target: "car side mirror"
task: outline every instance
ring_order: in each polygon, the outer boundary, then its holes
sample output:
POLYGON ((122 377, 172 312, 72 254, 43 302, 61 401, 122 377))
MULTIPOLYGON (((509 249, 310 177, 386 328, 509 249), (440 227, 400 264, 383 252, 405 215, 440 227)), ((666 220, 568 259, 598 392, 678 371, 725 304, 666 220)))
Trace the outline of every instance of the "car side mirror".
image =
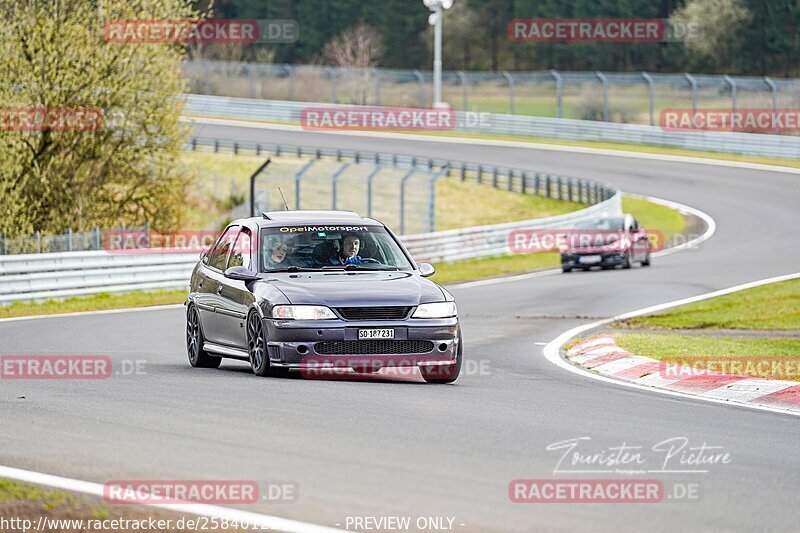
POLYGON ((423 277, 428 277, 432 276, 435 272, 435 268, 429 263, 421 263, 417 266, 419 267, 420 275, 423 277))
POLYGON ((229 279, 246 282, 251 281, 258 279, 258 277, 256 273, 243 266, 236 266, 228 268, 224 273, 224 276, 229 279))

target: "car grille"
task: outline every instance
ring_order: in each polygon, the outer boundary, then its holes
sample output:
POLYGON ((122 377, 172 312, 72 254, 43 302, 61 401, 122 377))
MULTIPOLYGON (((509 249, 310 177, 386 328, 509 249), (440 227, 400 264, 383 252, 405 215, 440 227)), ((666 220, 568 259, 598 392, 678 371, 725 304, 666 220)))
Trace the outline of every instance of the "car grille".
POLYGON ((333 355, 380 355, 403 354, 416 354, 427 353, 433 350, 435 344, 431 341, 419 340, 360 340, 356 341, 330 341, 315 343, 315 349, 318 354, 333 355))
POLYGON ((345 320, 396 320, 406 318, 411 308, 407 307, 391 306, 393 307, 341 307, 336 309, 345 320))

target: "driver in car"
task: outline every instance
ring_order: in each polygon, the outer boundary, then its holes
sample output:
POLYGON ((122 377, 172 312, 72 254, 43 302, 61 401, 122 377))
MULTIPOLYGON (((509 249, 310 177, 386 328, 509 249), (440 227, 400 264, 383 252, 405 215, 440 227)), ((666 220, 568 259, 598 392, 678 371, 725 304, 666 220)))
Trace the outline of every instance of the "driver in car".
POLYGON ((342 239, 340 249, 330 259, 330 265, 346 265, 351 264, 360 265, 362 259, 358 254, 360 247, 360 236, 351 234, 346 236, 342 239))

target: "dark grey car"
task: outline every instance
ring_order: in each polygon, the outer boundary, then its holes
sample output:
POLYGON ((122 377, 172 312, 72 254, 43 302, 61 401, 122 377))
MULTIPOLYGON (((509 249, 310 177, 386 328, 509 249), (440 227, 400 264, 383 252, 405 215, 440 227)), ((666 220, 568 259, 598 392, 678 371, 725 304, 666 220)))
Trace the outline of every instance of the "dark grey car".
POLYGON ((426 382, 447 383, 457 380, 461 367, 463 350, 455 300, 446 290, 426 278, 434 273, 431 265, 424 263, 417 265, 395 235, 380 222, 345 211, 282 211, 234 221, 223 231, 212 248, 203 254, 192 274, 190 292, 187 302, 187 349, 191 366, 217 368, 224 357, 249 361, 256 375, 277 375, 294 369, 304 371, 346 367, 361 373, 373 373, 385 367, 418 367, 426 382))

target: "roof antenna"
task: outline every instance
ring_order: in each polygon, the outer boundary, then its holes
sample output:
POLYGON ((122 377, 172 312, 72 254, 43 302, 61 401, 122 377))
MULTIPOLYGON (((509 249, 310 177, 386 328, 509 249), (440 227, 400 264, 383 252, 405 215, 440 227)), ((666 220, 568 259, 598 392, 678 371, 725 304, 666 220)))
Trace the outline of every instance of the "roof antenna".
POLYGON ((285 210, 288 211, 289 211, 288 205, 282 192, 280 187, 277 187, 278 189, 284 204, 285 210))

